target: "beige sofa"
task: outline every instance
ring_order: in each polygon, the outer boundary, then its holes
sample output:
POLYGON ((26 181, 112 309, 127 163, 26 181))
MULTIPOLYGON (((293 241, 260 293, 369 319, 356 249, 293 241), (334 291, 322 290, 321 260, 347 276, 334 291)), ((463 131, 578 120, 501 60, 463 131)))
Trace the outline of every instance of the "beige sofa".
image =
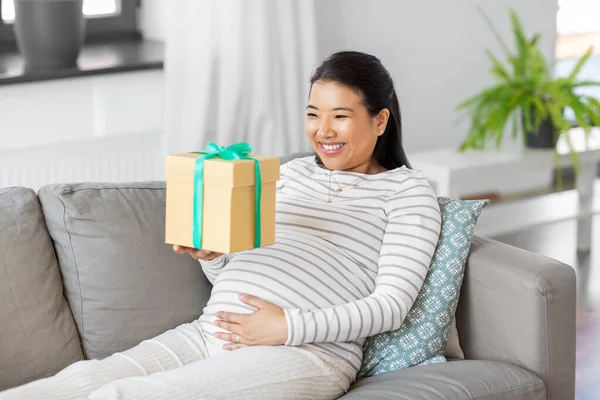
MULTIPOLYGON (((114 352, 124 350, 179 324, 199 317, 211 289, 197 263, 189 257, 177 256, 164 241, 165 186, 163 182, 122 184, 102 184, 88 183, 45 186, 37 193, 30 189, 15 187, 0 190, 0 390, 53 374, 73 362, 85 358, 102 358, 114 352)), ((461 344, 467 359, 397 371, 357 382, 343 399, 534 399, 569 400, 574 398, 575 338, 575 275, 573 269, 556 261, 481 237, 474 237, 456 318, 461 344)))

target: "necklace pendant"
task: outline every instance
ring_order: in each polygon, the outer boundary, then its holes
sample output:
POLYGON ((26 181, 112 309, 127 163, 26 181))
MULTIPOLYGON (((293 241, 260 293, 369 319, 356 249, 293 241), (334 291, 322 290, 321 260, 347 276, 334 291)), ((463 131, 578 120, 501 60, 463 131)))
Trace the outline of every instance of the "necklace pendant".
POLYGON ((336 192, 342 192, 342 188, 338 188, 337 190, 336 188, 336 192))
POLYGON ((332 200, 330 199, 326 202, 331 203, 332 203, 332 200))

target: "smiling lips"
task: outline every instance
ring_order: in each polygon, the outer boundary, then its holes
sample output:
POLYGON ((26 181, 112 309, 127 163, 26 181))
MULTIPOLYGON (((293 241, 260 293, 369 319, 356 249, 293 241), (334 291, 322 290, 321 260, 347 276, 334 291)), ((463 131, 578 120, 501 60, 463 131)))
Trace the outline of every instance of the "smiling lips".
POLYGON ((338 154, 342 151, 346 144, 344 143, 319 143, 320 147, 324 154, 329 156, 338 154))

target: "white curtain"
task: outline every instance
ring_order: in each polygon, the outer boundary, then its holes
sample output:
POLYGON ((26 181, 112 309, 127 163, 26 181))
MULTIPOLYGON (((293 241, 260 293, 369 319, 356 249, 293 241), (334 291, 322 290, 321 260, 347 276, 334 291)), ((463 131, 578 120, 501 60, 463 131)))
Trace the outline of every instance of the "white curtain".
POLYGON ((317 64, 314 0, 174 0, 168 2, 167 17, 165 66, 167 107, 166 116, 165 150, 170 153, 202 149, 207 141, 214 141, 223 146, 244 140, 252 145, 254 153, 265 155, 281 155, 307 148, 303 130, 304 110, 307 100, 310 76, 317 64))

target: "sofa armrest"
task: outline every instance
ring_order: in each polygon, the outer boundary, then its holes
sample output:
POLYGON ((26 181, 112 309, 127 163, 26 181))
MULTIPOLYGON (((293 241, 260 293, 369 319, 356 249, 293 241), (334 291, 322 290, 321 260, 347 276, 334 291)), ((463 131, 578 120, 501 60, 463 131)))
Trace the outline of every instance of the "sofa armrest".
POLYGON ((576 276, 573 268, 552 259, 492 240, 475 236, 473 241, 468 261, 457 314, 457 325, 461 344, 466 358, 471 359, 504 361, 519 366, 536 374, 545 382, 549 400, 565 400, 574 399, 575 383, 576 276))

